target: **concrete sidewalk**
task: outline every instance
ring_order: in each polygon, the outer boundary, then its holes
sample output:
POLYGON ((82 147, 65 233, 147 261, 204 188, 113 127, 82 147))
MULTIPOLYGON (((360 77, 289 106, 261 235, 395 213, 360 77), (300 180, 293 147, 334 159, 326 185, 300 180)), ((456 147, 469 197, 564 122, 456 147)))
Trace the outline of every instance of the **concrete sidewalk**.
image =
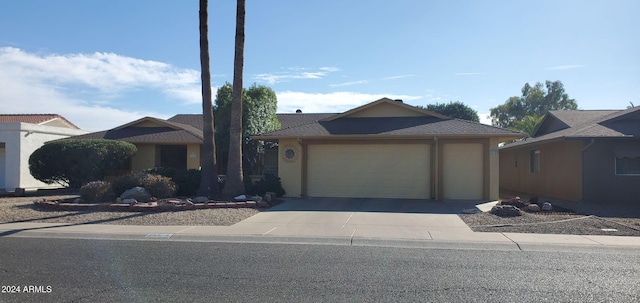
POLYGON ((364 199, 290 199, 286 202, 231 226, 135 226, 96 224, 26 223, 0 223, 0 236, 111 239, 127 239, 150 240, 272 243, 309 243, 362 246, 366 245, 385 246, 519 250, 535 250, 560 249, 564 246, 578 246, 594 248, 640 248, 640 237, 540 234, 494 233, 473 232, 458 216, 459 209, 467 208, 469 201, 428 202, 412 200, 364 199))

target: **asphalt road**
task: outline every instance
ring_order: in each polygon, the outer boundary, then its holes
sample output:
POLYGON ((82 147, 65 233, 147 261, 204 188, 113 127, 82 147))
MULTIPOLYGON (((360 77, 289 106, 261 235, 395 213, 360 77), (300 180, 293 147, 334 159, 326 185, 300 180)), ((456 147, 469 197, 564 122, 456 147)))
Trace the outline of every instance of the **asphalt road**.
POLYGON ((640 253, 628 250, 601 252, 539 252, 340 246, 324 245, 256 244, 111 240, 52 239, 0 237, 0 302, 640 302, 640 253))

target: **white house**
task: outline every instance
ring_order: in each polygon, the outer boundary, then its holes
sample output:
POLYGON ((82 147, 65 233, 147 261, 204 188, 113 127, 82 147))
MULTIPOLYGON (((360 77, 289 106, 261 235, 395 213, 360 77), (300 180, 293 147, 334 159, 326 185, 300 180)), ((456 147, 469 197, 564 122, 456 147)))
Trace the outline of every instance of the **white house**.
POLYGON ((31 190, 60 187, 55 184, 47 184, 37 180, 30 174, 28 161, 31 154, 46 142, 87 133, 60 115, 54 114, 25 114, 21 115, 4 114, 0 116, 0 192, 21 192, 27 190, 31 190))

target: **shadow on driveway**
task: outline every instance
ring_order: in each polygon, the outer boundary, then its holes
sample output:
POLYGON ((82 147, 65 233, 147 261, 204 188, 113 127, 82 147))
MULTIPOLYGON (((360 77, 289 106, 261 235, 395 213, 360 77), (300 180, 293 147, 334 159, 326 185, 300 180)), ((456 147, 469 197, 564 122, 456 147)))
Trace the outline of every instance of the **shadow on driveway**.
POLYGON ((398 213, 417 213, 440 214, 461 214, 463 209, 473 208, 484 201, 458 200, 437 201, 432 200, 394 199, 347 198, 284 198, 285 202, 276 206, 270 208, 264 212, 310 211, 335 212, 375 212, 398 213))

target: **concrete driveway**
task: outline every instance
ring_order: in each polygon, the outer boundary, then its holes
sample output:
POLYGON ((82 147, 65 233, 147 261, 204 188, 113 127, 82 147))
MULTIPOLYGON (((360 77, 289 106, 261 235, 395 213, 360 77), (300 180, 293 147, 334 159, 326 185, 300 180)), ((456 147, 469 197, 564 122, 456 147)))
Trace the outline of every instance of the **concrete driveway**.
POLYGON ((265 236, 296 237, 347 237, 399 239, 430 240, 444 238, 451 240, 473 238, 473 232, 458 216, 462 209, 475 205, 472 201, 443 201, 387 199, 320 198, 309 198, 305 199, 288 199, 283 203, 232 226, 238 234, 260 234, 265 236))

